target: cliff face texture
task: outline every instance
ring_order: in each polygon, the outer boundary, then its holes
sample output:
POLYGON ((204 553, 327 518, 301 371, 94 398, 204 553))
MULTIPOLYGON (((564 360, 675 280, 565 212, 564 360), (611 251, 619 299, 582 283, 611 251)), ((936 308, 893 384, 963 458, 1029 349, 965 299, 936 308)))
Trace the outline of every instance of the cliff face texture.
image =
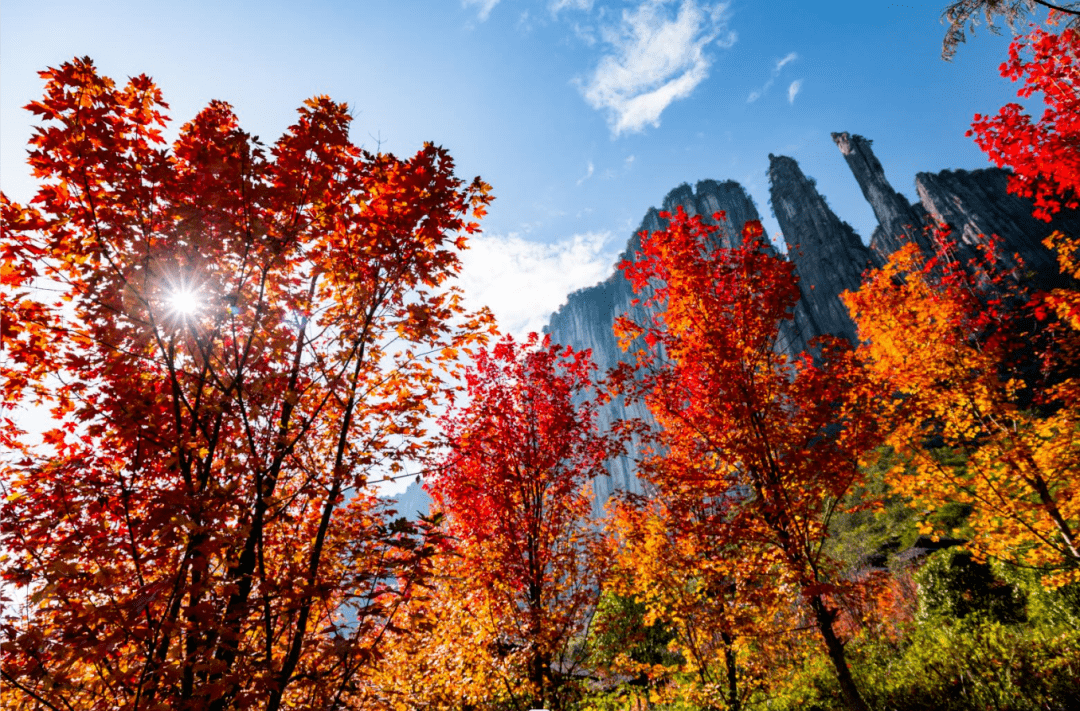
MULTIPOLYGON (((858 288, 865 268, 882 265, 893 251, 912 240, 929 253, 930 241, 923 229, 934 219, 951 225, 963 259, 977 254, 977 246, 988 241, 987 235, 997 235, 1002 256, 1019 254, 1025 266, 1023 271, 1040 287, 1055 286, 1059 280, 1055 258, 1040 242, 1054 229, 1076 232, 1080 227, 1080 214, 1064 215, 1049 225, 1031 218, 1032 203, 1007 193, 1007 172, 995 169, 918 174, 915 186, 921 202, 913 205, 890 185, 868 139, 839 132, 832 135, 879 222, 867 245, 853 229, 834 214, 810 177, 805 176, 793 158, 769 155, 770 200, 792 260, 799 275, 801 298, 791 321, 781 332, 777 348, 792 354, 802 352, 813 337, 831 333, 854 341, 857 333, 838 294, 858 288)), ((579 349, 590 348, 601 373, 632 356, 620 351, 611 327, 623 313, 638 321, 651 317, 639 306, 630 306, 635 294, 618 271, 605 282, 570 295, 546 329, 554 341, 579 349)), ((700 181, 693 190, 687 184, 673 190, 665 199, 661 210, 673 212, 680 204, 688 214, 709 216, 721 209, 728 214, 717 246, 737 245, 743 223, 759 217, 756 206, 738 182, 700 181)), ((608 475, 593 482, 598 507, 616 490, 642 492, 642 485, 635 475, 635 452, 610 464, 608 475)), ((643 406, 615 401, 603 410, 601 427, 628 416, 652 421, 643 406)), ((622 258, 631 257, 639 247, 638 233, 666 228, 656 209, 650 209, 628 244, 622 258)))
POLYGON ((995 235, 1000 239, 999 255, 1012 266, 1018 266, 1014 255, 1018 254, 1023 264, 1022 271, 1031 277, 1036 286, 1044 289, 1059 286, 1059 274, 1055 256, 1040 243, 1053 229, 1075 234, 1080 227, 1080 215, 1075 213, 1061 214, 1050 225, 1031 217, 1032 202, 1007 192, 1008 173, 997 168, 971 171, 961 170, 916 174, 915 186, 923 206, 935 219, 953 227, 952 238, 959 243, 962 258, 971 258, 977 255, 976 245, 987 242, 986 235, 995 235))
MULTIPOLYGON (((589 348, 601 374, 633 355, 621 351, 613 333, 614 320, 625 314, 636 321, 644 323, 653 316, 643 307, 630 305, 636 296, 627 280, 618 271, 604 282, 571 294, 563 307, 553 315, 545 330, 554 342, 573 346, 576 350, 589 348)), ((742 186, 734 182, 701 181, 694 190, 687 184, 672 190, 665 199, 660 210, 650 209, 630 239, 622 258, 629 258, 640 248, 639 234, 643 231, 651 232, 667 228, 667 221, 660 218, 660 211, 674 212, 679 205, 690 215, 700 215, 711 224, 718 224, 710 216, 719 211, 727 211, 727 221, 720 223, 719 246, 730 247, 737 243, 742 226, 747 221, 761 218, 755 206, 742 186)), ((641 483, 635 475, 635 453, 609 463, 607 476, 594 480, 594 491, 598 508, 616 489, 642 493, 641 483)), ((610 402, 601 412, 599 425, 604 429, 617 420, 637 417, 651 422, 648 411, 639 403, 627 406, 621 399, 610 402)))
POLYGON ((879 223, 869 241, 869 246, 877 265, 882 265, 894 251, 907 242, 914 241, 926 250, 930 250, 930 244, 923 233, 927 212, 923 205, 911 205, 904 196, 894 190, 885 176, 883 167, 871 150, 872 141, 843 132, 831 135, 845 159, 866 199, 870 204, 879 223))
POLYGON ((788 258, 795 262, 800 279, 801 304, 809 316, 808 326, 801 330, 809 338, 826 333, 842 336, 854 342, 856 336, 855 327, 838 295, 846 290, 856 290, 860 285, 862 272, 871 265, 871 253, 851 226, 836 216, 816 189, 814 182, 803 174, 795 159, 770 155, 769 179, 772 207, 786 242, 788 258))

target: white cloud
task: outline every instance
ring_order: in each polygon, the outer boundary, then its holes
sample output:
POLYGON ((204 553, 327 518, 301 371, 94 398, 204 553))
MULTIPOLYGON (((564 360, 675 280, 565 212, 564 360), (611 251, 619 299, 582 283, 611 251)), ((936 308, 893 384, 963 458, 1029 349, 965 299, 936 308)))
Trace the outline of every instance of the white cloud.
POLYGON ((561 11, 565 9, 572 9, 586 12, 592 9, 593 4, 593 0, 552 0, 549 4, 550 11, 552 15, 556 15, 561 11))
POLYGON ((588 161, 586 173, 582 178, 578 179, 576 184, 579 186, 593 175, 594 171, 594 165, 592 161, 588 161))
POLYGON ((582 25, 576 22, 572 24, 571 28, 575 36, 585 44, 590 47, 594 46, 598 41, 595 28, 588 25, 582 25))
POLYGON ((602 179, 613 179, 630 171, 633 165, 635 159, 635 155, 629 155, 624 160, 620 171, 613 168, 607 168, 601 176, 602 179))
MULTIPOLYGON (((784 66, 798 58, 797 53, 791 52, 776 62, 770 76, 762 86, 758 89, 752 90, 748 96, 747 103, 753 103, 762 97, 771 88, 784 66)), ((793 101, 794 97, 789 87, 789 101, 793 101)), ((794 93, 798 93, 798 88, 796 88, 794 93)))
POLYGON ((687 97, 707 76, 711 61, 704 49, 713 42, 729 48, 736 40, 736 34, 727 27, 726 3, 711 5, 700 4, 695 0, 684 0, 673 17, 668 10, 669 0, 644 0, 633 10, 624 10, 618 26, 604 28, 602 38, 613 50, 603 57, 590 77, 580 88, 585 99, 594 108, 607 111, 612 135, 641 131, 646 125, 658 126, 661 114, 672 102, 687 97))
POLYGON ((462 0, 463 7, 478 6, 478 17, 480 21, 485 21, 488 17, 493 9, 501 0, 462 0))
POLYGON ((785 65, 798 58, 796 52, 791 52, 781 59, 777 61, 774 71, 774 74, 778 73, 785 65))
POLYGON ((793 81, 789 86, 788 91, 788 99, 789 103, 793 104, 795 98, 800 91, 802 84, 802 79, 793 81))
POLYGON ((596 284, 611 274, 619 251, 610 244, 611 232, 592 232, 576 235, 552 245, 529 241, 514 234, 507 236, 478 235, 469 239, 469 249, 462 254, 463 267, 458 282, 464 291, 466 304, 472 309, 486 304, 497 317, 501 329, 520 338, 531 331, 539 331, 546 325, 551 314, 565 302, 567 295, 578 289, 596 284))

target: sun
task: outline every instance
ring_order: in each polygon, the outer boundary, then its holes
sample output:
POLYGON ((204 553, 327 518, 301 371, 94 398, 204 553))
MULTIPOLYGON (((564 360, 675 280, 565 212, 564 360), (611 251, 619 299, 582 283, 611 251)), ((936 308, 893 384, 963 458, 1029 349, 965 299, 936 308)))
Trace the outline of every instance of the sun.
POLYGON ((171 308, 175 313, 186 316, 195 314, 199 309, 201 304, 197 294, 189 290, 177 290, 171 294, 168 301, 171 308))

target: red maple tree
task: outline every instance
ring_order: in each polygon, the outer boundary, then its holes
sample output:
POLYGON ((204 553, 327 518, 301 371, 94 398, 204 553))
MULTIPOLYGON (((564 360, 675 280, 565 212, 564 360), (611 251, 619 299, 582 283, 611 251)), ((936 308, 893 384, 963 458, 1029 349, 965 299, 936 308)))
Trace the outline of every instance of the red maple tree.
POLYGON ((756 221, 745 225, 740 248, 718 248, 714 234, 719 228, 698 216, 688 217, 680 207, 666 230, 642 234, 640 251, 621 268, 656 316, 651 323, 617 322, 624 348, 639 338, 644 342, 634 367, 624 366, 618 378, 630 396, 643 398, 661 429, 655 455, 642 471, 663 498, 703 500, 727 510, 713 520, 740 552, 738 567, 771 580, 776 589, 793 591, 821 635, 849 709, 867 709, 852 677, 835 624, 837 609, 831 600, 846 587, 824 549, 831 517, 841 508, 845 495, 860 481, 859 458, 877 443, 872 396, 844 341, 824 338, 818 342, 819 356, 784 354, 778 347, 779 327, 790 317, 799 296, 793 264, 776 255, 762 240, 763 229, 756 221))
POLYGON ((240 128, 229 105, 215 100, 182 128, 171 148, 162 141, 166 105, 157 86, 144 75, 118 87, 85 58, 43 72, 45 97, 27 107, 43 121, 31 141, 30 163, 41 184, 29 210, 4 199, 4 278, 3 443, 9 453, 0 464, 4 585, 26 594, 20 605, 5 606, 2 697, 5 708, 213 709, 296 706, 333 709, 364 697, 362 674, 432 546, 386 524, 368 481, 395 471, 423 450, 420 424, 442 388, 436 362, 480 337, 484 322, 463 315, 458 294, 443 283, 459 269, 458 253, 490 199, 484 182, 457 180, 449 154, 429 143, 409 159, 365 152, 349 141, 349 107, 319 96, 304 103, 296 123, 269 149, 240 128), (50 408, 55 425, 36 447, 11 414, 20 403, 50 408))
POLYGON ((1025 99, 1040 93, 1046 106, 1041 117, 1037 122, 1017 103, 1008 103, 994 116, 976 115, 968 136, 974 135, 976 142, 998 166, 1011 168, 1010 190, 1035 201, 1034 216, 1048 222, 1059 210, 1080 208, 1080 153, 1077 149, 1080 132, 1080 31, 1069 28, 1057 34, 1037 27, 1029 35, 1013 40, 1009 50, 1009 60, 1001 65, 1001 75, 1014 81, 1023 80, 1017 95, 1025 99))
MULTIPOLYGON (((1010 44, 1009 60, 1001 65, 1001 75, 1023 83, 1017 94, 1024 99, 1040 95, 1046 107, 1037 122, 1017 103, 1006 104, 995 116, 976 115, 969 133, 996 164, 1014 171, 1009 180, 1009 190, 1034 200, 1033 216, 1049 222, 1059 211, 1080 208, 1080 91, 1080 31, 1071 26, 1058 33, 1039 28, 1010 44)), ((1043 319, 1046 313, 1054 313, 1076 331, 1080 331, 1080 295, 1075 288, 1061 288, 1037 297, 1037 315, 1043 319)), ((1054 231, 1043 242, 1048 248, 1056 251, 1062 274, 1073 280, 1080 278, 1080 236, 1054 231)))
POLYGON ((582 630, 597 599, 606 558, 599 544, 599 532, 591 520, 593 478, 606 474, 605 461, 623 448, 619 435, 600 432, 597 421, 598 394, 590 377, 595 369, 588 351, 576 352, 533 334, 521 345, 508 335, 490 350, 477 352, 475 364, 465 372, 468 401, 441 420, 449 451, 427 486, 449 521, 448 531, 457 541, 471 587, 481 592, 487 609, 474 616, 495 626, 508 650, 521 653, 529 687, 524 695, 542 704, 561 705, 560 690, 570 663, 569 644, 582 630))

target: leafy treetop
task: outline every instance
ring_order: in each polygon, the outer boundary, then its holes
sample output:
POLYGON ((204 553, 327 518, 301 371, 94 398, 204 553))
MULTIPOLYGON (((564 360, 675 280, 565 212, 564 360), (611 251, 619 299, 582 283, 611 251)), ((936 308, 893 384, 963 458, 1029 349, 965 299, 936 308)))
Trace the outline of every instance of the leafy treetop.
POLYGON ((25 606, 3 620, 3 704, 12 708, 212 709, 295 706, 335 708, 363 695, 358 676, 378 654, 380 640, 432 548, 386 523, 366 482, 395 472, 424 449, 420 425, 442 389, 439 367, 486 333, 486 318, 464 314, 459 294, 445 284, 459 269, 459 252, 491 199, 486 183, 456 179, 448 152, 429 143, 408 160, 364 151, 349 141, 349 108, 320 95, 304 103, 295 122, 270 149, 242 130, 229 104, 216 100, 183 126, 171 147, 162 139, 167 107, 157 86, 143 74, 118 87, 84 58, 44 71, 45 97, 27 107, 42 120, 31 141, 30 165, 41 184, 29 208, 3 199, 4 256, 2 444, 8 454, 0 465, 4 583, 26 589, 25 606), (20 402, 50 408, 55 425, 36 448, 12 417, 20 402))

